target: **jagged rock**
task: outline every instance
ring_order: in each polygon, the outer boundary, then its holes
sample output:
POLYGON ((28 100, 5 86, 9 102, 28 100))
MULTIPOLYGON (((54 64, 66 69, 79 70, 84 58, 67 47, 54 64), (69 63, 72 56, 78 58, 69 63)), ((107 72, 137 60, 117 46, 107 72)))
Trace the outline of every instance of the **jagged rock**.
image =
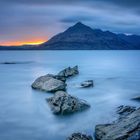
POLYGON ((140 108, 136 110, 122 118, 117 120, 110 124, 106 124, 96 125, 95 130, 95 135, 98 140, 140 140, 140 108))
POLYGON ((83 110, 88 108, 89 107, 91 106, 85 101, 72 96, 63 91, 57 91, 54 96, 47 99, 46 99, 48 103, 49 104, 51 109, 54 114, 67 114, 72 113, 74 112, 83 110))
POLYGON ((125 117, 125 116, 130 114, 136 110, 136 107, 132 106, 126 106, 122 105, 117 108, 117 112, 120 116, 120 118, 125 117))
POLYGON ((66 82, 66 78, 63 76, 58 75, 54 75, 53 78, 60 80, 64 82, 66 82))
POLYGON ((94 139, 90 136, 84 135, 86 134, 77 133, 73 133, 71 136, 66 139, 67 140, 92 140, 94 139))
POLYGON ((94 80, 89 80, 85 81, 81 83, 81 87, 85 88, 89 87, 93 87, 94 86, 93 81, 94 80))
POLYGON ((73 76, 79 73, 78 68, 78 66, 76 66, 72 68, 70 67, 69 67, 59 72, 58 75, 63 77, 67 78, 71 76, 73 76))
POLYGON ((56 76, 51 74, 46 74, 48 75, 42 76, 40 77, 35 80, 32 85, 32 88, 41 90, 49 92, 54 92, 60 90, 65 90, 66 88, 65 78, 60 76, 56 76))

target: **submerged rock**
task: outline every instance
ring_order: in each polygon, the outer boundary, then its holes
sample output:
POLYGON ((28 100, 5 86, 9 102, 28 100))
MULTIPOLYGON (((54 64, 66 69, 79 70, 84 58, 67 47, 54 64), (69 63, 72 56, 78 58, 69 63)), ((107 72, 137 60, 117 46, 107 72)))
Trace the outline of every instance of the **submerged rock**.
POLYGON ((132 98, 132 100, 139 101, 140 101, 140 96, 139 96, 132 98))
POLYGON ((35 80, 31 86, 32 86, 32 88, 41 90, 49 92, 54 92, 60 90, 65 90, 66 88, 65 78, 60 76, 56 76, 51 74, 46 74, 48 75, 42 76, 40 77, 35 80))
POLYGON ((93 87, 94 86, 93 81, 94 80, 89 80, 85 81, 81 83, 81 87, 85 88, 89 87, 93 87))
POLYGON ((54 96, 47 99, 46 99, 48 103, 49 104, 51 109, 54 114, 67 114, 72 113, 74 112, 83 110, 89 108, 90 106, 86 101, 79 99, 70 95, 63 91, 57 91, 54 96))
POLYGON ((15 64, 25 64, 34 63, 31 61, 20 61, 22 62, 18 61, 8 61, 6 62, 0 62, 0 64, 10 65, 15 64))
POLYGON ((14 62, 1 62, 0 64, 18 64, 20 63, 14 62))
POLYGON ((114 122, 110 124, 106 124, 96 125, 95 130, 95 135, 98 140, 140 140, 140 108, 133 111, 131 112, 133 113, 128 114, 124 117, 121 118, 114 122))
POLYGON ((58 75, 64 77, 69 78, 67 77, 73 76, 79 73, 78 68, 78 66, 76 66, 72 68, 70 67, 69 67, 59 72, 58 75))
POLYGON ((66 139, 67 140, 92 140, 94 139, 90 136, 84 135, 86 134, 77 133, 73 133, 71 136, 66 139))

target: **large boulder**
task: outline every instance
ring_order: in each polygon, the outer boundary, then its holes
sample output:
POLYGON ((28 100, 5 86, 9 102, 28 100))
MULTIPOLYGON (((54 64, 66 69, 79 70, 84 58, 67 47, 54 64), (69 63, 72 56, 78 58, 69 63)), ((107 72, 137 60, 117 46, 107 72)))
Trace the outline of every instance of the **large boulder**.
POLYGON ((95 135, 98 140, 140 140, 140 108, 133 111, 131 112, 133 113, 128 114, 124 117, 120 118, 112 123, 110 124, 105 124, 97 125, 95 128, 95 135))
POLYGON ((32 88, 41 90, 49 92, 54 92, 60 90, 65 90, 66 88, 65 78, 60 76, 56 76, 51 74, 46 74, 48 75, 42 76, 40 77, 35 80, 31 86, 32 86, 32 88))
POLYGON ((72 113, 74 112, 83 110, 89 108, 90 106, 86 101, 79 99, 70 95, 63 91, 57 91, 54 96, 47 99, 46 99, 48 103, 49 104, 51 109, 54 114, 67 114, 72 113))
POLYGON ((79 85, 82 87, 83 88, 93 87, 94 85, 93 80, 88 80, 83 82, 79 85))
POLYGON ((76 66, 72 68, 70 67, 69 67, 59 72, 58 75, 64 77, 69 78, 67 77, 73 76, 79 73, 78 68, 78 66, 76 66))
POLYGON ((66 139, 67 140, 92 140, 94 139, 90 136, 84 134, 78 133, 73 133, 71 136, 66 139))

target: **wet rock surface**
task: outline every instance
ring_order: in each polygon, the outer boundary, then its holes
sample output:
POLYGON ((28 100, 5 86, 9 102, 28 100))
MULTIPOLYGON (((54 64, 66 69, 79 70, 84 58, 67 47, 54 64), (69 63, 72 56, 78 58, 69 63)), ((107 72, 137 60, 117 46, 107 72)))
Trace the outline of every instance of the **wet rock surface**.
POLYGON ((74 68, 69 67, 63 70, 58 73, 58 76, 61 76, 67 78, 71 76, 73 76, 79 74, 78 67, 79 66, 77 66, 73 67, 74 68))
POLYGON ((122 105, 117 108, 117 112, 116 113, 120 115, 119 118, 122 118, 130 114, 136 110, 136 107, 132 106, 126 106, 122 105))
POLYGON ((90 136, 84 135, 86 134, 77 133, 73 133, 71 136, 66 139, 67 140, 92 140, 94 139, 90 136))
POLYGON ((79 85, 82 87, 83 88, 93 87, 94 85, 93 80, 88 80, 83 82, 79 85))
POLYGON ((35 80, 32 85, 31 85, 33 89, 37 89, 49 92, 54 92, 60 90, 66 90, 66 87, 65 78, 63 77, 50 74, 46 74, 48 75, 42 76, 40 77, 35 80))
POLYGON ((140 140, 140 108, 139 108, 135 110, 130 107, 129 109, 126 109, 126 107, 120 110, 134 110, 131 112, 132 111, 120 111, 121 115, 122 113, 123 112, 130 112, 132 113, 128 113, 124 116, 126 117, 122 117, 110 124, 106 124, 96 125, 95 130, 95 135, 98 140, 140 140))
POLYGON ((71 77, 69 76, 73 76, 79 73, 78 68, 78 66, 76 66, 72 68, 70 67, 69 67, 59 72, 58 75, 49 74, 42 76, 41 76, 35 80, 31 86, 33 89, 37 89, 48 92, 55 92, 60 90, 64 90, 64 91, 66 90, 66 86, 67 86, 65 82, 66 82, 66 78, 71 77))
POLYGON ((67 114, 75 112, 84 110, 90 107, 90 106, 86 101, 79 99, 76 97, 72 96, 67 93, 63 91, 57 91, 54 96, 47 99, 46 99, 51 109, 54 114, 67 114))

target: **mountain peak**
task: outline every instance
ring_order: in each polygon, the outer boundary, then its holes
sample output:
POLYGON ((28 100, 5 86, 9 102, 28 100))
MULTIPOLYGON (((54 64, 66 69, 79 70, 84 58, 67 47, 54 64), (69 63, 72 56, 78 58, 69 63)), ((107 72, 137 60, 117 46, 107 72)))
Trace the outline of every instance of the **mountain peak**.
POLYGON ((92 29, 90 27, 86 25, 81 22, 77 22, 76 24, 71 27, 82 28, 89 28, 92 29))
POLYGON ((93 29, 86 25, 80 22, 77 22, 76 24, 70 27, 65 31, 53 37, 48 41, 39 46, 42 47, 46 47, 46 49, 59 50, 73 50, 71 49, 78 50, 99 50, 103 49, 105 50, 112 49, 112 50, 125 49, 140 48, 136 46, 140 45, 138 44, 140 43, 134 39, 131 42, 127 40, 131 40, 126 37, 128 36, 123 37, 123 38, 116 34, 108 31, 103 31, 100 29, 93 29), (134 42, 138 42, 139 43, 136 43, 134 42))
POLYGON ((92 32, 93 30, 93 29, 86 25, 85 25, 81 22, 77 22, 76 24, 69 28, 64 32, 66 32, 73 33, 71 32, 77 33, 82 32, 80 33, 87 32, 92 32))
POLYGON ((82 22, 78 22, 73 26, 85 26, 82 22))

